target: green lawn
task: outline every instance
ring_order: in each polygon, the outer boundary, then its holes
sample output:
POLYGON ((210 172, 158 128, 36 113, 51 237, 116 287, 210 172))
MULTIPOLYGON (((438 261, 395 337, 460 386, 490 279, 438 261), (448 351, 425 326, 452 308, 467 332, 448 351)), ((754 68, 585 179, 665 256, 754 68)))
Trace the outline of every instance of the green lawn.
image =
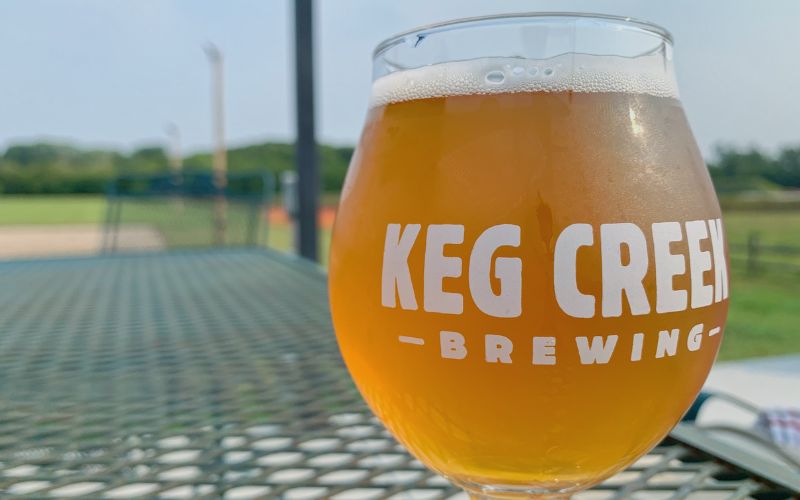
MULTIPOLYGON (((284 225, 277 226, 273 225, 268 228, 267 239, 267 246, 282 251, 289 252, 293 247, 293 236, 291 227, 284 225)), ((320 253, 320 259, 323 266, 327 267, 329 252, 331 234, 331 230, 327 229, 321 229, 319 233, 320 253)))
POLYGON ((755 276, 748 276, 741 270, 734 266, 732 270, 729 317, 719 358, 725 360, 795 353, 800 353, 800 286, 796 277, 767 274, 755 276))
POLYGON ((0 225, 41 224, 68 224, 99 223, 104 220, 106 206, 105 197, 100 195, 90 196, 65 196, 56 195, 52 196, 0 196, 0 225))
MULTIPOLYGON (((214 245, 215 202, 211 199, 187 200, 154 199, 156 200, 135 200, 123 202, 120 218, 120 224, 144 224, 157 230, 163 237, 168 248, 197 247, 214 245)), ((251 221, 255 215, 252 206, 240 203, 228 203, 226 208, 225 239, 227 245, 246 245, 251 221)))
MULTIPOLYGON (((794 274, 767 269, 755 276, 747 275, 741 265, 743 254, 732 251, 731 309, 720 359, 734 359, 800 352, 800 273, 794 274)), ((101 223, 105 216, 105 199, 101 196, 42 196, 38 197, 0 196, 0 225, 15 224, 64 224, 101 223)), ((752 231, 758 232, 764 245, 790 245, 800 247, 800 212, 759 212, 735 211, 725 214, 726 232, 732 246, 744 244, 752 231)), ((145 222, 158 215, 161 219, 152 223, 171 233, 179 244, 183 238, 196 238, 195 232, 201 223, 207 224, 209 214, 206 207, 188 207, 181 220, 163 216, 163 211, 171 207, 140 207, 129 211, 123 220, 145 222)), ((292 247, 292 233, 288 226, 269 227, 267 245, 286 252, 292 247)), ((320 233, 320 256, 326 265, 331 231, 325 230, 320 233)), ((235 209, 231 214, 230 223, 234 224, 237 219, 235 209)))
POLYGON ((776 256, 764 255, 762 260, 797 265, 797 272, 787 272, 779 268, 764 266, 762 271, 755 275, 749 275, 744 272, 744 253, 736 247, 746 244, 750 233, 758 233, 760 243, 767 245, 783 245, 800 247, 800 211, 732 211, 724 215, 725 226, 731 251, 731 304, 725 337, 719 359, 733 359, 800 352, 800 256, 776 256))
POLYGON ((756 235, 759 247, 764 246, 759 252, 758 261, 767 264, 763 266, 766 271, 772 263, 772 272, 777 272, 782 268, 775 266, 787 265, 794 266, 797 271, 798 278, 800 278, 800 211, 774 211, 768 212, 734 211, 725 215, 725 227, 727 232, 732 264, 737 265, 743 265, 747 255, 745 246, 751 234, 756 235), (791 254, 770 252, 769 246, 785 246, 798 248, 797 252, 791 254))
POLYGON ((734 211, 723 214, 729 243, 746 243, 749 233, 754 232, 758 233, 761 243, 772 245, 790 245, 800 247, 800 211, 773 211, 767 212, 734 211))

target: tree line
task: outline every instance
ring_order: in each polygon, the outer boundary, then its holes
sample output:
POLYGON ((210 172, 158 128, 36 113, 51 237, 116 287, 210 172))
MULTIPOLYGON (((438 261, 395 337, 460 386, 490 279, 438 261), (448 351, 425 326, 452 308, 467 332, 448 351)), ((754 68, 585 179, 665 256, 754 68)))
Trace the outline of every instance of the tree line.
MULTIPOLYGON (((84 148, 64 144, 36 143, 9 146, 0 158, 0 194, 43 194, 104 193, 108 182, 116 175, 135 173, 155 173, 168 171, 169 162, 166 151, 160 146, 144 147, 127 154, 116 151, 84 148)), ((784 149, 773 155, 756 149, 719 148, 709 163, 709 169, 719 194, 782 189, 800 189, 800 147, 784 149)), ((264 143, 229 149, 227 154, 230 172, 268 171, 276 174, 294 168, 294 145, 285 143, 264 143)), ((322 191, 336 192, 341 189, 353 148, 321 145, 319 151, 322 191)), ((184 158, 184 168, 188 170, 210 170, 213 156, 209 153, 198 153, 184 158)))
MULTIPOLYGON (((117 175, 168 172, 169 162, 166 150, 160 146, 144 147, 127 154, 116 151, 80 148, 72 145, 45 143, 11 145, 0 157, 0 194, 63 194, 104 193, 110 180, 117 175)), ((234 172, 268 171, 276 174, 293 168, 294 148, 292 144, 280 143, 265 143, 229 149, 228 154, 229 171, 234 172)), ((321 167, 321 188, 326 191, 337 191, 341 186, 353 148, 322 145, 318 148, 321 167)), ((213 156, 209 153, 198 153, 184 158, 183 165, 185 170, 206 171, 211 169, 213 156)))
POLYGON ((800 147, 787 147, 772 155, 763 152, 755 148, 744 150, 727 147, 717 149, 714 159, 708 163, 710 173, 718 193, 723 194, 752 191, 759 191, 783 189, 800 189, 800 147))

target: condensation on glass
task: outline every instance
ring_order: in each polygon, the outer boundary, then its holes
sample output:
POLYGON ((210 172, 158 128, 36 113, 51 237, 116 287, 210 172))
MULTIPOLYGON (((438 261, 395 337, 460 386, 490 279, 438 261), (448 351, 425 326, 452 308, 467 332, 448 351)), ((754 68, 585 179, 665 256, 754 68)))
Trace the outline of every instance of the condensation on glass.
POLYGON ((672 38, 665 29, 645 22, 611 16, 557 13, 508 15, 456 21, 415 29, 388 39, 376 48, 368 117, 345 183, 333 235, 329 282, 333 320, 342 354, 362 395, 385 425, 419 460, 480 498, 567 495, 600 482, 630 464, 662 440, 690 405, 703 383, 719 348, 728 306, 728 273, 724 234, 718 202, 680 102, 672 64, 672 38))

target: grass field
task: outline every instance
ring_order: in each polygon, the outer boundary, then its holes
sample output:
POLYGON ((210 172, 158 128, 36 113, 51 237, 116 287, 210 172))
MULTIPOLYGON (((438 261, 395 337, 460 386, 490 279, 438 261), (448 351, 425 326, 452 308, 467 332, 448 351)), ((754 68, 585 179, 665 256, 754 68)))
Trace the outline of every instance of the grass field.
MULTIPOLYGON (((267 246, 282 251, 290 251, 293 247, 293 231, 291 227, 284 225, 271 225, 267 231, 267 246)), ((327 267, 328 257, 328 252, 330 245, 331 233, 331 229, 320 229, 319 233, 320 247, 320 258, 322 266, 327 267)))
MULTIPOLYGON (((800 272, 788 273, 768 268, 756 275, 749 275, 744 272, 743 265, 744 254, 734 249, 745 244, 750 233, 757 233, 763 245, 783 245, 800 247, 800 211, 733 211, 724 214, 725 228, 731 248, 731 300, 729 317, 719 359, 735 359, 800 352, 800 272)), ((795 256, 778 257, 778 261, 800 265, 800 259, 795 256)), ((773 260, 766 255, 765 260, 773 260)))
MULTIPOLYGON (((767 270, 755 276, 745 274, 740 262, 742 255, 732 255, 731 298, 730 315, 720 359, 734 359, 800 352, 800 275, 767 270)), ((49 196, 45 197, 0 197, 0 225, 101 223, 105 216, 105 202, 103 196, 49 196)), ((725 224, 729 242, 733 245, 745 243, 750 232, 758 232, 761 242, 766 245, 788 245, 800 247, 800 212, 733 212, 725 214, 725 224)), ((268 229, 267 245, 275 249, 287 251, 292 247, 292 231, 287 225, 274 225, 268 229)), ((330 230, 321 230, 321 254, 325 265, 330 241, 330 230)), ((323 201, 330 204, 331 198, 323 201)))
POLYGON ((105 217, 106 204, 104 196, 4 196, 0 197, 0 225, 43 224, 68 224, 99 223, 103 221, 105 217))
POLYGON ((733 268, 731 279, 731 302, 725 336, 719 358, 725 360, 774 355, 780 355, 800 352, 800 287, 797 283, 797 277, 771 275, 747 276, 739 269, 733 268))
POLYGON ((762 243, 772 245, 788 245, 800 247, 800 211, 775 211, 767 212, 733 211, 725 214, 724 220, 729 242, 745 243, 750 232, 757 232, 762 243))

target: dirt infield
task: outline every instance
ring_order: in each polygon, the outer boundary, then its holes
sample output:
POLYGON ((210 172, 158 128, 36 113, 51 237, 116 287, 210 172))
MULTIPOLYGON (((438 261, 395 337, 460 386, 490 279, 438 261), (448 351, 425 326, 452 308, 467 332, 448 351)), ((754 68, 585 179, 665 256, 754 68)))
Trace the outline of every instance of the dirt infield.
MULTIPOLYGON (((48 225, 30 224, 0 226, 0 260, 7 259, 88 255, 99 253, 102 249, 103 239, 103 227, 99 224, 80 224, 48 225)), ((117 247, 126 251, 167 249, 164 237, 154 228, 145 224, 126 224, 120 227, 117 247)), ((271 228, 289 225, 289 216, 281 206, 270 207, 267 216, 271 228)), ((319 209, 318 223, 321 230, 328 230, 332 228, 336 212, 335 208, 326 206, 319 209)))
MULTIPOLYGON (((86 255, 99 253, 102 249, 103 229, 101 225, 91 224, 81 224, 77 225, 28 225, 0 226, 0 259, 86 255)), ((120 226, 118 237, 118 248, 129 250, 158 250, 166 247, 163 237, 159 232, 147 225, 132 224, 120 226)))

